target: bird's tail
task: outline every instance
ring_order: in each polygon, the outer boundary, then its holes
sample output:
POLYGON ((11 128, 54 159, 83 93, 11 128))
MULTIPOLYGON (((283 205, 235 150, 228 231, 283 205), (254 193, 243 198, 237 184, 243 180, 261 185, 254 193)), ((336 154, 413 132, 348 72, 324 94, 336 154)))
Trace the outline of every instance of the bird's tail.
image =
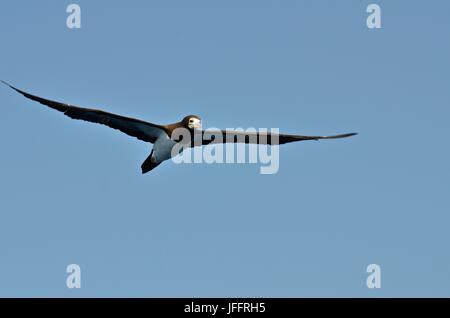
POLYGON ((142 163, 141 167, 142 171, 142 174, 148 173, 149 172, 158 166, 162 162, 156 163, 155 164, 152 160, 153 150, 152 150, 151 154, 148 156, 146 160, 142 163))

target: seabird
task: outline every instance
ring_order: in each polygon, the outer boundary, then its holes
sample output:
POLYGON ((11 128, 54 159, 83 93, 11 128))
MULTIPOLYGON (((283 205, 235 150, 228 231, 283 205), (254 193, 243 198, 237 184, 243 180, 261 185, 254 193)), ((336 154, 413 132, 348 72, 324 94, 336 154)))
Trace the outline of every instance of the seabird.
POLYGON ((0 81, 27 98, 40 103, 58 111, 71 118, 101 124, 120 131, 128 135, 153 144, 153 148, 151 153, 141 166, 143 175, 144 174, 154 169, 164 161, 172 158, 172 149, 177 143, 182 142, 182 138, 178 137, 174 138, 174 133, 178 127, 190 131, 190 140, 184 144, 188 147, 207 145, 213 143, 238 143, 276 145, 307 140, 335 139, 351 137, 358 133, 350 133, 328 136, 310 136, 254 132, 245 132, 232 130, 210 131, 201 129, 201 118, 195 115, 190 115, 186 116, 179 122, 173 124, 161 125, 137 119, 122 116, 100 110, 80 107, 46 99, 25 92, 3 81, 0 81), (213 138, 220 135, 224 138, 213 138), (210 138, 205 138, 206 134, 210 138))

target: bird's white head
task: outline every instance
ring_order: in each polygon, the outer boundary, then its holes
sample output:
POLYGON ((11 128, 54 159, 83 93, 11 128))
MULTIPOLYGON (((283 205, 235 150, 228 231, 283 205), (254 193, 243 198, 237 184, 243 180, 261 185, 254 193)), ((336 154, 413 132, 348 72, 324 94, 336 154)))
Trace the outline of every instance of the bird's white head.
POLYGON ((183 121, 188 128, 191 129, 200 129, 202 128, 202 124, 201 120, 198 116, 192 115, 188 116, 186 116, 183 120, 183 121))

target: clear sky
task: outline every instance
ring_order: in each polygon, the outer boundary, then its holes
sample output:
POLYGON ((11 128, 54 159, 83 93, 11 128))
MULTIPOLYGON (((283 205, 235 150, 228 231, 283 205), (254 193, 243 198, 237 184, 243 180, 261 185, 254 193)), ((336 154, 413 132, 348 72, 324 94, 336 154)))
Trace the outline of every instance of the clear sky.
POLYGON ((21 96, 4 86, 0 87, 0 296, 102 296, 197 297, 260 296, 292 297, 311 296, 450 296, 450 198, 449 194, 450 38, 449 1, 375 1, 382 9, 382 29, 370 31, 366 25, 368 1, 287 1, 238 0, 224 1, 197 0, 145 1, 73 1, 81 6, 82 28, 74 31, 66 27, 68 1, 19 1, 0 2, 0 78, 34 94, 82 106, 97 108, 158 123, 173 123, 188 114, 201 115, 205 127, 273 127, 292 134, 327 134, 358 131, 360 135, 351 139, 288 144, 280 148, 280 171, 275 175, 260 175, 258 165, 176 165, 168 161, 147 175, 140 174, 140 165, 152 150, 150 145, 103 126, 73 120, 21 96), (66 265, 79 264, 82 271, 82 289, 66 288, 66 265), (366 267, 373 263, 381 265, 381 289, 366 288, 366 267))

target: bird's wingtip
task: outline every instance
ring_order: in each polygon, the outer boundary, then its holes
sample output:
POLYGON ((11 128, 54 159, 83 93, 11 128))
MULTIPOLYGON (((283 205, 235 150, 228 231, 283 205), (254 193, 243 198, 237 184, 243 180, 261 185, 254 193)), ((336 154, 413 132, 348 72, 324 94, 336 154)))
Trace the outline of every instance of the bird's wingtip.
POLYGON ((344 134, 340 137, 345 138, 347 138, 352 137, 358 135, 358 133, 354 132, 350 133, 344 134))
POLYGON ((323 137, 323 139, 338 139, 351 137, 359 134, 355 132, 351 132, 353 133, 349 133, 343 134, 335 135, 323 137))
POLYGON ((7 82, 3 80, 0 80, 0 82, 9 87, 15 90, 17 90, 17 89, 7 82))
POLYGON ((15 87, 7 82, 3 80, 0 80, 0 82, 14 90, 19 93, 23 95, 25 95, 27 94, 23 91, 15 87))

